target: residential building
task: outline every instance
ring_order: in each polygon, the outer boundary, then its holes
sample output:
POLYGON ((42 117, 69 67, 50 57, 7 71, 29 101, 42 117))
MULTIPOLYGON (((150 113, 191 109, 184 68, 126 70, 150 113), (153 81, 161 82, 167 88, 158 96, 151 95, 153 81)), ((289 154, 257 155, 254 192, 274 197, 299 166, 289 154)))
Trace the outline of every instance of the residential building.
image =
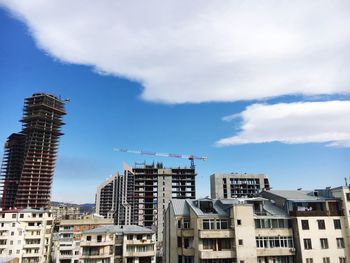
POLYGON ((43 210, 27 209, 20 210, 0 211, 0 262, 4 262, 8 257, 12 257, 18 260, 19 263, 26 263, 37 262, 41 263, 48 262, 50 254, 51 238, 53 226, 53 219, 51 213, 43 210))
POLYGON ((97 189, 95 200, 96 204, 96 213, 105 217, 106 218, 110 218, 114 216, 115 204, 116 197, 116 193, 115 191, 119 188, 115 185, 118 184, 121 178, 120 178, 119 174, 114 174, 116 175, 111 176, 98 186, 97 189))
POLYGON ((253 197, 257 195, 261 191, 265 189, 268 190, 270 189, 269 181, 267 176, 263 174, 231 173, 215 173, 210 176, 211 194, 211 198, 218 199, 225 199, 245 197, 253 197))
POLYGON ((165 215, 164 245, 163 262, 170 263, 254 263, 270 263, 275 262, 292 263, 295 250, 290 218, 287 213, 266 199, 258 197, 259 198, 225 199, 214 199, 206 198, 194 200, 171 200, 165 215))
POLYGON ((52 205, 50 209, 50 210, 55 221, 66 220, 73 220, 80 219, 81 217, 80 209, 79 205, 72 205, 62 204, 52 205))
POLYGON ((309 191, 303 190, 287 191, 283 190, 278 190, 262 191, 261 196, 273 201, 279 207, 284 209, 292 218, 296 250, 296 262, 318 263, 341 262, 349 262, 349 219, 348 210, 343 209, 349 207, 347 196, 350 195, 348 186, 333 189, 329 188, 325 189, 309 191))
POLYGON ((117 225, 111 226, 104 226, 83 232, 80 245, 81 247, 81 252, 80 263, 89 263, 93 262, 110 263, 155 263, 156 253, 156 245, 155 233, 148 228, 132 225, 121 226, 117 225))
POLYGON ((103 210, 104 216, 109 210, 114 210, 114 216, 116 224, 121 225, 138 225, 147 227, 155 230, 159 247, 161 246, 163 236, 164 220, 164 212, 171 199, 195 199, 195 178, 196 174, 194 168, 165 168, 162 163, 148 165, 144 164, 136 166, 132 168, 124 163, 124 171, 122 175, 116 175, 109 178, 98 187, 96 198, 97 201, 96 206, 101 214, 103 210), (110 201, 114 198, 114 201, 110 201))
POLYGON ((78 263, 81 255, 80 250, 81 249, 80 244, 81 240, 82 232, 93 229, 99 227, 103 225, 113 225, 113 219, 106 219, 100 216, 96 215, 88 215, 81 219, 65 220, 61 220, 57 226, 56 224, 56 229, 53 238, 52 258, 52 262, 57 263, 78 263))
POLYGON ((65 113, 64 106, 64 101, 52 95, 44 93, 35 93, 30 97, 25 99, 24 111, 22 121, 22 131, 9 136, 5 145, 5 149, 1 173, 2 178, 2 209, 6 210, 13 208, 19 209, 28 207, 35 208, 48 208, 50 204, 52 177, 53 178, 56 156, 59 140, 59 138, 62 134, 60 130, 63 124, 62 117, 65 113))

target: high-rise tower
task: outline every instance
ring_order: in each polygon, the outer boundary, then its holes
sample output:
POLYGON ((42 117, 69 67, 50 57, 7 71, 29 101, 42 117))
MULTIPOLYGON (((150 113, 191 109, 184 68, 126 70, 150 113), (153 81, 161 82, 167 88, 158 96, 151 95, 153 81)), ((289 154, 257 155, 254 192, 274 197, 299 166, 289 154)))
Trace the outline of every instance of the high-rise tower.
POLYGON ((62 134, 60 130, 63 124, 62 117, 65 113, 64 106, 64 101, 52 95, 44 93, 35 93, 30 97, 25 99, 24 112, 21 122, 23 123, 21 132, 10 135, 5 144, 5 150, 1 173, 3 178, 2 209, 31 207, 32 208, 45 208, 49 206, 51 194, 51 187, 55 164, 59 138, 62 134))

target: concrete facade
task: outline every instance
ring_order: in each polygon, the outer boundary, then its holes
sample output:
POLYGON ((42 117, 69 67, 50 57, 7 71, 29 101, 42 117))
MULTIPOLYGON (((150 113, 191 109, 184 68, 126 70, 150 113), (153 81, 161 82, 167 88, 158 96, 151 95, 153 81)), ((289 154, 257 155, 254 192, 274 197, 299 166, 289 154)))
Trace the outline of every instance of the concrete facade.
POLYGON ((296 254, 295 256, 296 262, 310 263, 323 262, 327 263, 332 262, 339 262, 344 263, 349 262, 349 210, 345 210, 349 207, 350 194, 349 193, 349 187, 339 187, 333 189, 329 188, 310 191, 301 190, 291 191, 264 191, 260 195, 275 202, 277 206, 281 207, 292 217, 294 236, 296 247, 296 254), (349 195, 349 200, 346 199, 349 195))
POLYGON ((51 238, 53 226, 53 220, 51 213, 43 210, 25 209, 21 210, 16 210, 0 211, 0 262, 5 261, 7 257, 12 257, 20 263, 41 262, 48 262, 51 248, 51 238))
POLYGON ((156 263, 156 240, 154 231, 144 227, 128 225, 130 226, 119 226, 115 225, 113 226, 105 226, 83 232, 81 243, 81 252, 80 263, 89 263, 93 262, 100 263, 156 263))
POLYGON ((275 262, 292 263, 295 252, 293 233, 290 222, 290 217, 282 210, 277 208, 266 199, 256 198, 230 200, 226 199, 218 200, 206 198, 195 200, 172 200, 166 212, 165 219, 163 262, 180 263, 251 263, 262 262, 266 263, 275 262), (260 222, 271 222, 269 225, 260 222))
POLYGON ((54 234, 53 239, 52 258, 52 262, 59 263, 78 263, 81 255, 80 252, 80 244, 82 232, 93 229, 99 227, 103 225, 113 225, 113 219, 106 219, 102 217, 98 216, 90 215, 91 216, 86 216, 82 219, 74 220, 61 220, 57 226, 56 225, 57 230, 54 234))
POLYGON ((211 194, 211 198, 218 199, 225 199, 245 197, 251 197, 255 196, 264 189, 269 191, 270 187, 269 181, 266 175, 262 174, 251 174, 243 173, 245 174, 237 173, 215 173, 210 176, 211 194))

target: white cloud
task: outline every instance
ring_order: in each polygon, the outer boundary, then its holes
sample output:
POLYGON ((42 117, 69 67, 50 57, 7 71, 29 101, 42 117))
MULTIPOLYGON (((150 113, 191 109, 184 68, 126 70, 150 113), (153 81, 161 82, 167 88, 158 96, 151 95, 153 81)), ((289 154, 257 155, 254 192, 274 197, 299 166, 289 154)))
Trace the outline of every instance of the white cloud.
MULTIPOLYGON (((272 105, 258 104, 254 104, 246 108, 247 109, 239 114, 242 119, 242 123, 240 131, 234 136, 222 139, 217 142, 218 146, 236 145, 252 143, 256 143, 279 142, 291 144, 310 143, 325 143, 329 146, 336 147, 350 147, 350 123, 349 119, 350 113, 350 101, 328 101, 326 102, 310 102, 288 103, 281 103, 272 105)), ((229 116, 225 119, 230 119, 229 116)))
POLYGON ((178 1, 160 0, 138 1, 133 0, 125 1, 105 0, 101 1, 65 0, 0 0, 1 4, 14 12, 26 22, 39 46, 54 57, 66 62, 93 66, 96 71, 121 76, 140 81, 145 87, 142 97, 147 100, 175 103, 215 101, 229 101, 264 98, 289 94, 322 94, 349 93, 350 73, 350 15, 350 6, 347 0, 291 1, 272 0, 266 1, 255 0, 247 1, 236 0, 206 1, 178 1))

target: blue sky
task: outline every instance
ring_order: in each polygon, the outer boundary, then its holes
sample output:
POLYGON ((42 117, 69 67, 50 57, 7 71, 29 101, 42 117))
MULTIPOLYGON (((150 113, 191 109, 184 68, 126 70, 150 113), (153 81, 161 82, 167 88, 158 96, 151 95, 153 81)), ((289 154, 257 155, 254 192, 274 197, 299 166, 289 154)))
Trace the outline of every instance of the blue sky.
MULTIPOLYGON (((84 50, 84 42, 72 41, 62 28, 60 34, 66 42, 58 43, 46 36, 50 35, 46 28, 42 29, 32 17, 32 7, 13 6, 3 1, 9 9, 0 9, 0 92, 2 100, 0 107, 0 142, 4 143, 11 133, 20 131, 23 102, 24 98, 36 92, 48 92, 71 100, 66 107, 67 113, 59 150, 53 186, 53 201, 93 202, 96 188, 106 177, 122 169, 122 163, 162 161, 166 166, 185 166, 190 164, 188 160, 145 156, 114 152, 113 147, 162 152, 202 155, 208 156, 208 162, 197 161, 197 197, 209 195, 209 175, 215 172, 233 172, 264 173, 269 176, 273 189, 310 189, 331 186, 338 186, 344 183, 344 177, 349 177, 350 164, 349 129, 346 118, 348 112, 349 88, 338 83, 331 89, 326 88, 310 92, 310 88, 320 83, 310 81, 311 85, 304 85, 301 90, 267 91, 270 80, 260 79, 250 83, 228 79, 229 84, 239 84, 247 88, 231 92, 230 88, 221 89, 220 85, 230 87, 224 82, 210 83, 219 72, 212 66, 208 72, 197 68, 193 61, 184 66, 189 73, 179 80, 177 71, 182 69, 183 61, 176 66, 176 61, 170 66, 161 62, 154 64, 154 52, 139 61, 138 50, 127 50, 129 40, 133 46, 132 38, 119 39, 114 44, 124 46, 125 55, 111 54, 112 58, 124 60, 125 67, 114 66, 102 50, 94 54, 93 59, 83 52, 71 54, 67 51, 81 45, 84 50), (23 19, 15 17, 13 12, 19 12, 23 19), (259 92, 249 86, 261 82, 256 88, 259 92), (151 60, 149 73, 147 59, 151 60), (275 114, 278 118, 266 118, 275 114), (171 86, 178 81, 177 85, 187 86, 171 86)), ((276 75, 288 73, 277 71, 278 65, 273 65, 270 71, 276 70, 276 75)), ((52 32, 59 31, 52 22, 52 32)), ((289 88, 291 82, 282 84, 289 88)), ((175 57, 172 53, 163 56, 175 57)), ((305 78, 297 78, 301 83, 305 78)), ((301 59, 304 64, 310 63, 301 59)))

